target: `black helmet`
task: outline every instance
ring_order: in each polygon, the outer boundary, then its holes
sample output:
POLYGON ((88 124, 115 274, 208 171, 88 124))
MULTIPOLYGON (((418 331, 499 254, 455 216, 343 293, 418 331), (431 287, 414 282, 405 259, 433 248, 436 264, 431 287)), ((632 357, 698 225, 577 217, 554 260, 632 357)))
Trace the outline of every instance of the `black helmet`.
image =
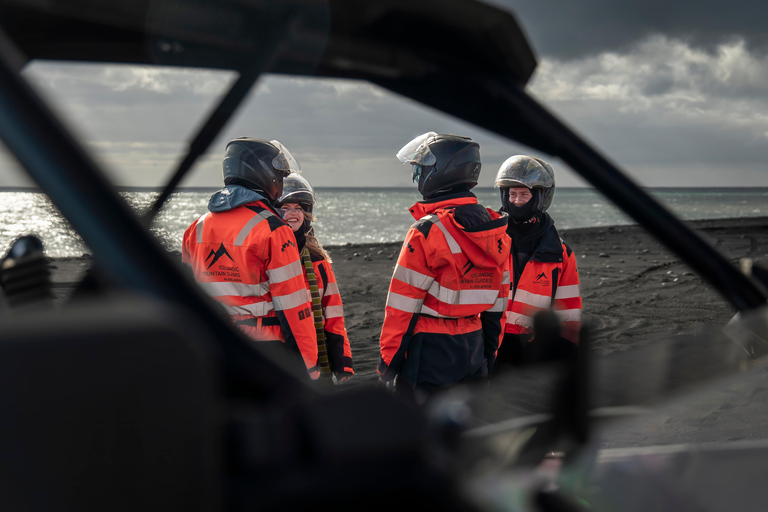
POLYGON ((539 215, 545 212, 551 204, 555 189, 555 181, 554 172, 551 166, 540 158, 523 155, 516 155, 507 159, 501 166, 496 176, 495 187, 501 188, 502 204, 506 202, 504 191, 512 187, 528 187, 534 195, 533 215, 539 215))
POLYGON ((282 194, 276 202, 276 206, 279 207, 285 203, 298 203, 307 213, 312 213, 313 207, 316 201, 316 196, 310 183, 300 175, 295 173, 292 173, 283 179, 283 189, 282 194))
POLYGON ((469 190, 477 184, 481 166, 479 144, 469 138, 455 135, 439 135, 434 132, 429 132, 414 139, 403 147, 397 154, 398 159, 404 163, 409 163, 413 165, 413 181, 418 180, 418 190, 426 200, 452 191, 469 190))
POLYGON ((279 142, 275 140, 269 141, 261 139, 243 137, 230 141, 227 145, 223 162, 223 176, 225 184, 242 181, 264 192, 270 200, 275 200, 282 194, 283 184, 283 178, 291 172, 300 172, 300 167, 288 150, 279 142))

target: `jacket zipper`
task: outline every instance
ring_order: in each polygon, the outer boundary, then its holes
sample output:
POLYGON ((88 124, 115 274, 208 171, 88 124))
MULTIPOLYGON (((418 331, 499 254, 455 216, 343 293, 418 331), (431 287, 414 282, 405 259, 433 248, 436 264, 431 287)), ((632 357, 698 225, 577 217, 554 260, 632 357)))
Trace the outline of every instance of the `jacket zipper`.
POLYGON ((551 307, 554 303, 555 297, 558 285, 558 280, 560 269, 559 267, 555 267, 552 271, 552 280, 551 303, 551 307))

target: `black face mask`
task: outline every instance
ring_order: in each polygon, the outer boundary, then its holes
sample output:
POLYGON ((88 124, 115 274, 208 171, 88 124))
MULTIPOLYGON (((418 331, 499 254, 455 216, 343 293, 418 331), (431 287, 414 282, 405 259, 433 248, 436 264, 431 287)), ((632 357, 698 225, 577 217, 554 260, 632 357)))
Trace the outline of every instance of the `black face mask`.
POLYGON ((525 222, 533 217, 533 208, 536 198, 532 197, 528 202, 521 206, 517 206, 511 203, 507 202, 507 212, 511 220, 517 223, 525 222))

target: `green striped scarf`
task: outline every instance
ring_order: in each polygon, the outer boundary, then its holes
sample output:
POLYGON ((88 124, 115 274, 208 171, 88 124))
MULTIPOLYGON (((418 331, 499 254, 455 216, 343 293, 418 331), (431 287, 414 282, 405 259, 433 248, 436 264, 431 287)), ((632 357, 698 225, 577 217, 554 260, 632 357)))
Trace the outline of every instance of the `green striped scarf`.
POLYGON ((317 278, 311 260, 309 249, 305 246, 302 252, 302 260, 310 288, 311 295, 315 329, 316 329, 318 350, 318 364, 320 371, 320 375, 319 380, 325 384, 333 384, 332 376, 325 342, 324 321, 322 314, 322 306, 317 283, 317 278))

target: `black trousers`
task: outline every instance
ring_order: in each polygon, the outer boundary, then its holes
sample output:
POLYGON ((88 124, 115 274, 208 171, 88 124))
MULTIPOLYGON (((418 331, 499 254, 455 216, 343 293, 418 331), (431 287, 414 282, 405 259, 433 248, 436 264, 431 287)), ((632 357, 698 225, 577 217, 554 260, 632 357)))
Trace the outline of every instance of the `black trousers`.
POLYGON ((530 334, 517 334, 505 333, 498 352, 493 374, 520 366, 553 361, 565 361, 570 360, 576 356, 576 346, 566 338, 558 337, 546 343, 542 343, 530 334))
POLYGON ((407 386, 428 393, 440 388, 455 384, 484 378, 488 373, 487 362, 484 355, 484 345, 482 329, 473 332, 457 335, 451 335, 439 333, 417 333, 410 341, 405 360, 398 375, 398 389, 407 386))

